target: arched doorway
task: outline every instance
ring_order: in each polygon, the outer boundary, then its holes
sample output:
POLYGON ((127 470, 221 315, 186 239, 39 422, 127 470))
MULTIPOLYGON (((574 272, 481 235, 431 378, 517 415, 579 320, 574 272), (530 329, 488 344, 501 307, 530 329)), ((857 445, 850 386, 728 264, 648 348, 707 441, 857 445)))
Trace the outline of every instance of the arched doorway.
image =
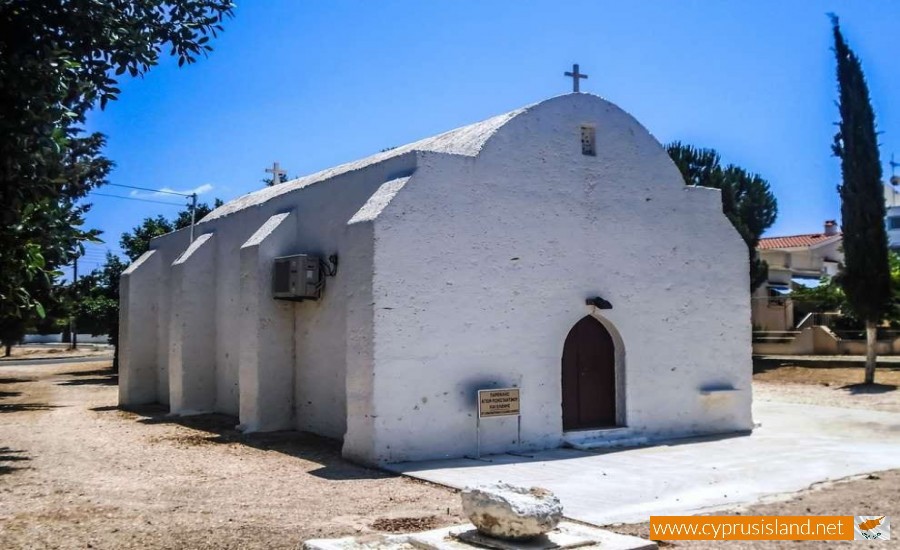
POLYGON ((565 341, 562 359, 562 397, 563 431, 611 427, 616 425, 616 393, 615 348, 612 336, 602 323, 592 316, 585 316, 571 329, 565 341))

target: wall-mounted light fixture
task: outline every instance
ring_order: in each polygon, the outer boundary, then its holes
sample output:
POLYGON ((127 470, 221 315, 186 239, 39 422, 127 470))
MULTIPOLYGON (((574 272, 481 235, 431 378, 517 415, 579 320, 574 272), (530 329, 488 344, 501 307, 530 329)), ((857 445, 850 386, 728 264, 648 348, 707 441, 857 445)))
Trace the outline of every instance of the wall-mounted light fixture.
POLYGON ((588 298, 586 300, 586 305, 595 307, 602 310, 611 309, 613 308, 612 304, 608 301, 598 296, 594 297, 588 298))

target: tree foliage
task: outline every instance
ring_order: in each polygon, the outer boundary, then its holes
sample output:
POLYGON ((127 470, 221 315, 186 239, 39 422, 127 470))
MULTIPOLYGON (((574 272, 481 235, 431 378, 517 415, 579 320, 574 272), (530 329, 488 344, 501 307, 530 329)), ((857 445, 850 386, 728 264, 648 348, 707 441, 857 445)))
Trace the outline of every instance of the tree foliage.
POLYGON ((836 283, 832 277, 824 276, 819 281, 818 285, 809 287, 800 285, 796 285, 791 291, 790 295, 791 299, 797 302, 801 302, 814 312, 822 312, 827 313, 832 312, 847 313, 846 296, 840 286, 836 283))
POLYGON ((837 78, 839 86, 839 107, 841 120, 832 147, 834 155, 841 159, 842 183, 838 186, 841 202, 844 266, 838 281, 847 296, 848 305, 860 319, 876 322, 883 320, 890 307, 891 284, 886 231, 884 221, 886 212, 883 192, 882 169, 879 155, 874 115, 860 61, 846 43, 841 33, 837 18, 833 16, 834 50, 837 60, 837 78))
MULTIPOLYGON (((268 187, 275 186, 275 178, 273 177, 271 178, 263 178, 261 181, 268 187)), ((278 183, 285 183, 290 179, 287 173, 279 173, 279 179, 278 183)))
POLYGON ((144 219, 141 224, 133 228, 131 232, 123 233, 120 240, 120 246, 125 254, 131 261, 135 261, 145 252, 149 249, 149 243, 151 239, 173 231, 174 228, 171 222, 161 215, 154 217, 149 217, 144 219))
POLYGON ((838 188, 841 199, 842 228, 845 259, 838 281, 846 295, 848 304, 858 318, 866 322, 867 344, 865 383, 874 383, 876 363, 876 329, 890 309, 891 285, 888 260, 887 237, 884 221, 886 210, 883 195, 882 170, 879 155, 874 113, 870 101, 868 89, 859 59, 847 44, 840 30, 838 17, 831 15, 837 64, 840 120, 832 148, 834 155, 841 159, 842 181, 838 188))
POLYGON ((231 0, 122 0, 72 2, 65 0, 0 1, 0 274, 0 319, 26 316, 31 312, 44 313, 38 296, 51 288, 59 267, 68 263, 80 250, 80 243, 97 238, 97 232, 82 228, 88 206, 79 203, 92 188, 105 182, 113 163, 101 155, 104 139, 100 133, 86 134, 81 129, 90 108, 118 98, 116 75, 140 76, 157 64, 164 49, 178 58, 179 64, 190 63, 209 50, 208 39, 220 31, 223 18, 233 13, 231 0))
POLYGON ((107 252, 104 264, 77 281, 72 286, 72 301, 78 330, 95 336, 105 334, 109 336, 109 343, 114 346, 115 352, 113 364, 114 368, 118 368, 119 312, 119 281, 122 273, 127 266, 117 255, 107 252))
MULTIPOLYGON (((790 296, 794 301, 806 304, 812 309, 819 312, 837 312, 842 314, 842 318, 839 322, 841 328, 860 330, 865 327, 865 320, 856 315, 838 278, 823 277, 817 286, 810 287, 798 286, 792 290, 790 296)), ((895 252, 889 252, 890 298, 886 301, 887 307, 884 320, 889 321, 892 326, 900 326, 900 255, 895 252)))
POLYGON ((12 346, 18 343, 24 337, 26 330, 26 321, 24 317, 18 316, 8 316, 6 317, 0 317, 0 342, 4 348, 4 356, 10 356, 12 346))
POLYGON ((755 289, 767 279, 768 271, 766 263, 759 258, 756 248, 762 234, 775 222, 777 215, 777 201, 770 189, 769 183, 758 174, 750 173, 735 165, 722 166, 719 154, 714 149, 701 149, 676 141, 667 145, 667 151, 682 174, 687 185, 716 188, 721 190, 723 212, 747 244, 750 261, 750 271, 751 289, 755 289))
MULTIPOLYGON (((224 203, 221 199, 215 198, 212 207, 205 203, 198 203, 196 208, 195 221, 198 222, 215 209, 223 205, 224 203)), ((173 223, 174 230, 178 230, 190 226, 192 218, 190 208, 188 208, 179 212, 173 223)))
MULTIPOLYGON (((120 245, 126 256, 133 262, 149 249, 150 239, 190 226, 191 220, 191 214, 189 206, 178 213, 174 220, 169 220, 161 215, 145 218, 140 225, 133 228, 131 232, 123 233, 120 240, 120 245)), ((205 203, 198 203, 195 218, 198 222, 213 210, 224 204, 222 200, 216 198, 212 207, 205 203)))

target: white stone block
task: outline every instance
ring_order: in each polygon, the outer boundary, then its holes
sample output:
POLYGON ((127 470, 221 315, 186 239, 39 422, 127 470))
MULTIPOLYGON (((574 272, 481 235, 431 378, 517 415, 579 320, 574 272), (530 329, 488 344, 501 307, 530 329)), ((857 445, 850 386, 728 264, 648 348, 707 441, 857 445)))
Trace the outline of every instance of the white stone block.
POLYGON ((559 499, 549 490, 537 487, 526 488, 503 483, 491 485, 468 488, 462 492, 462 506, 465 514, 481 533, 488 536, 508 540, 525 540, 534 538, 555 528, 562 519, 563 509, 559 499))

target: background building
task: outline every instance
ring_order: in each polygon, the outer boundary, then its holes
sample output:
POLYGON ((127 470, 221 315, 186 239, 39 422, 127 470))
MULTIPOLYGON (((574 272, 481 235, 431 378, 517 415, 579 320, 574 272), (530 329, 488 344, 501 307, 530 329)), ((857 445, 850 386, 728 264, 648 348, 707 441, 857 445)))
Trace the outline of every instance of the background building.
POLYGON ((768 280, 753 293, 752 319, 755 330, 770 331, 792 331, 802 319, 797 318, 794 301, 790 299, 791 286, 795 280, 819 281, 823 276, 831 277, 837 274, 843 261, 842 238, 836 220, 826 220, 822 233, 816 233, 786 236, 766 237, 761 239, 757 247, 760 257, 768 263, 768 280))

